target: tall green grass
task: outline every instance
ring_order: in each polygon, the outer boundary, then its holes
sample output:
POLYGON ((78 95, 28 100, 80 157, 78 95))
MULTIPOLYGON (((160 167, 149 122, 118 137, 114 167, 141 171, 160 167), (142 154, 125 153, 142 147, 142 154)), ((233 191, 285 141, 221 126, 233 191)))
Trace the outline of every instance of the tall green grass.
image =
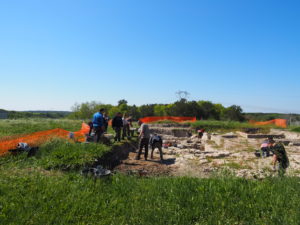
POLYGON ((89 143, 90 144, 82 143, 71 143, 61 139, 54 139, 48 142, 41 146, 40 150, 36 157, 39 161, 39 165, 46 169, 77 170, 89 164, 94 164, 95 159, 99 158, 109 151, 110 151, 110 147, 101 144, 89 143))
POLYGON ((53 139, 47 142, 41 146, 35 157, 28 158, 26 153, 23 153, 17 156, 10 156, 0 157, 0 165, 5 164, 11 168, 24 168, 33 167, 38 168, 38 167, 50 170, 54 169, 58 169, 66 171, 75 170, 79 170, 86 166, 90 166, 94 164, 96 159, 101 158, 103 155, 111 150, 111 147, 102 144, 88 143, 90 144, 82 143, 73 143, 62 139, 53 139))
POLYGON ((35 172, 21 176, 15 175, 12 171, 10 175, 0 173, 0 224, 114 224, 118 225, 125 224, 186 224, 287 224, 291 225, 300 223, 299 209, 300 205, 300 178, 268 179, 260 181, 233 178, 213 178, 207 179, 185 178, 155 178, 139 179, 135 177, 115 176, 111 178, 96 181, 73 174, 54 176, 50 174, 44 175, 35 172))

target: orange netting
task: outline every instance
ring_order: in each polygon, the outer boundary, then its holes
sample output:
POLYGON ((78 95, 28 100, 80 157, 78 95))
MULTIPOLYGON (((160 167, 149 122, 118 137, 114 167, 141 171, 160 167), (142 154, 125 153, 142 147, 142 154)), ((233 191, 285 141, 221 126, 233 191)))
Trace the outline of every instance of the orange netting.
POLYGON ((287 128, 287 120, 285 119, 275 119, 273 120, 267 121, 257 122, 259 121, 250 120, 249 123, 256 125, 275 125, 279 127, 286 128, 287 128))
POLYGON ((15 149, 17 144, 20 142, 24 142, 30 145, 31 146, 37 146, 41 144, 54 137, 58 137, 67 139, 70 138, 70 134, 72 133, 74 137, 74 139, 81 142, 85 140, 85 136, 89 131, 90 127, 86 124, 82 122, 82 126, 80 130, 76 132, 70 132, 63 129, 58 128, 44 131, 41 131, 16 137, 15 135, 10 137, 6 137, 1 140, 3 141, 0 141, 0 156, 8 152, 9 149, 15 149))
POLYGON ((167 120, 177 122, 194 122, 196 121, 196 117, 179 117, 167 116, 163 116, 161 117, 146 117, 139 119, 144 123, 149 123, 159 121, 167 120))

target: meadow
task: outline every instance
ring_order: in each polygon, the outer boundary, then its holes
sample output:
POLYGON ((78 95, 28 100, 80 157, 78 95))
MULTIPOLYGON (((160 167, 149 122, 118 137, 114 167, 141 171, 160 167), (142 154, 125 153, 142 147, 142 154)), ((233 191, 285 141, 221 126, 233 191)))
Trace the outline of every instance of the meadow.
MULTIPOLYGON (((34 157, 28 158, 23 154, 16 156, 8 155, 0 158, 0 224, 133 224, 273 224, 300 224, 300 179, 296 177, 276 177, 259 180, 249 180, 235 177, 227 171, 205 179, 186 177, 149 177, 127 176, 116 173, 110 177, 99 179, 85 177, 80 174, 81 169, 94 163, 95 159, 103 156, 114 147, 100 144, 86 144, 74 143, 59 139, 54 139, 42 145, 38 154, 34 157)), ((11 127, 11 122, 1 121, 0 130, 4 133, 2 125, 9 131, 10 135, 36 131, 43 128, 56 126, 70 130, 76 130, 80 128, 81 121, 62 121, 61 125, 58 121, 39 120, 30 122, 22 129, 18 127, 11 127)), ((21 125, 24 121, 16 120, 13 124, 21 125)))
POLYGON ((80 130, 82 122, 81 120, 58 119, 56 119, 28 118, 30 119, 16 119, 0 120, 0 138, 3 137, 7 136, 14 135, 26 134, 34 132, 47 130, 51 129, 60 128, 70 131, 75 131, 80 130))

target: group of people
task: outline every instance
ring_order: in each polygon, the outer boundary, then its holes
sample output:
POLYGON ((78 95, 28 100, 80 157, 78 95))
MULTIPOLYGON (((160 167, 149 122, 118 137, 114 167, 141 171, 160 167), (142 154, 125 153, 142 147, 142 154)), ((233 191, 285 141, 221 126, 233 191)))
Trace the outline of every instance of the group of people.
MULTIPOLYGON (((89 135, 91 135, 93 131, 94 135, 94 140, 95 142, 99 142, 103 133, 107 132, 109 122, 109 118, 107 114, 103 108, 96 112, 93 116, 92 120, 89 124, 90 128, 89 135)), ((112 121, 112 127, 116 133, 115 137, 115 141, 121 141, 121 132, 122 134, 122 139, 125 139, 125 137, 130 138, 130 127, 132 126, 132 122, 131 117, 126 118, 126 115, 122 116, 122 113, 118 112, 112 121)))
POLYGON ((124 139, 127 137, 129 140, 131 136, 130 129, 132 126, 132 121, 131 117, 126 117, 126 114, 122 115, 121 111, 120 113, 119 111, 116 116, 113 118, 112 123, 112 127, 114 130, 116 134, 115 137, 115 141, 121 141, 121 135, 123 140, 124 139), (121 134, 122 132, 122 136, 121 134))
MULTIPOLYGON (((158 148, 160 155, 160 160, 163 161, 162 144, 162 138, 155 134, 150 134, 150 130, 147 124, 143 123, 144 122, 139 121, 140 128, 139 129, 139 147, 136 158, 139 160, 144 148, 144 159, 148 161, 148 147, 150 143, 152 149, 151 154, 151 159, 153 159, 153 153, 156 148, 158 148)), ((130 129, 132 126, 132 121, 131 117, 126 117, 126 114, 122 115, 119 111, 112 120, 112 127, 115 132, 115 136, 114 141, 120 141, 125 138, 130 139, 131 135, 130 129)), ((103 133, 107 131, 108 124, 109 122, 109 118, 106 113, 105 109, 101 109, 93 115, 92 122, 88 123, 90 124, 90 130, 89 134, 90 136, 93 130, 94 136, 94 142, 99 142, 103 133)))
POLYGON ((270 137, 262 143, 261 148, 261 156, 264 157, 269 157, 272 153, 273 157, 273 169, 278 171, 278 172, 280 176, 284 175, 286 170, 289 166, 289 161, 284 145, 280 142, 276 143, 273 139, 274 138, 270 137))

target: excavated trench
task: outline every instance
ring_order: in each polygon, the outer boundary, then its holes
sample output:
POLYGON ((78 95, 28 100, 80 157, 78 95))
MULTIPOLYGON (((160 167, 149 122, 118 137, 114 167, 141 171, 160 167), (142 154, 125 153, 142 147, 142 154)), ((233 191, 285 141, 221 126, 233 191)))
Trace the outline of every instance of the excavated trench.
POLYGON ((129 158, 130 151, 131 152, 135 152, 138 144, 137 142, 132 141, 130 142, 124 142, 120 144, 116 145, 114 145, 111 151, 107 153, 96 161, 94 167, 98 165, 100 165, 107 169, 108 169, 112 170, 123 162, 123 160, 125 160, 129 158))
MULTIPOLYGON (((271 158, 262 159, 255 156, 255 150, 260 148, 260 145, 265 138, 272 137, 283 142, 291 159, 290 173, 300 169, 300 157, 298 144, 300 137, 292 133, 290 134, 279 130, 270 132, 270 134, 262 134, 251 132, 253 136, 249 136, 249 133, 243 132, 234 132, 226 134, 209 134, 205 133, 202 139, 198 138, 197 135, 192 135, 193 129, 185 126, 172 126, 168 124, 156 124, 150 126, 151 132, 162 136, 164 143, 163 151, 165 161, 161 164, 158 151, 154 155, 154 159, 144 160, 142 155, 142 160, 135 160, 136 152, 138 145, 137 141, 125 142, 119 145, 114 146, 111 152, 108 153, 99 159, 97 163, 109 169, 122 173, 130 175, 151 176, 161 175, 190 176, 205 177, 209 176, 217 170, 228 168, 236 173, 237 176, 249 178, 267 176, 271 174, 271 158)), ((151 150, 149 148, 149 157, 151 150)))

